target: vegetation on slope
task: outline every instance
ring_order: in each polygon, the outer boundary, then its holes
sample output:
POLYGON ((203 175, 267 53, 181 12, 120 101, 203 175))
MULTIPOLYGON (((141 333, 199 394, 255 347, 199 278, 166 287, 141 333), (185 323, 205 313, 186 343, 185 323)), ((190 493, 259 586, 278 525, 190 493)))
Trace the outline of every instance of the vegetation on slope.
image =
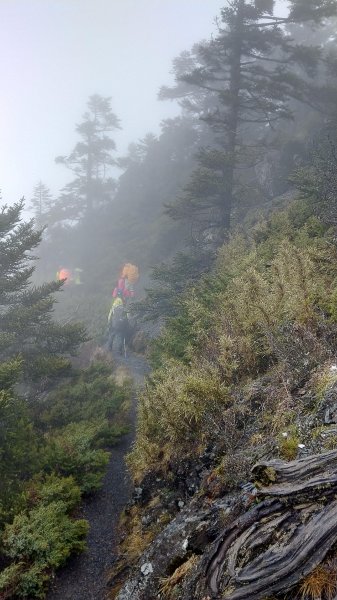
POLYGON ((22 203, 4 209, 0 214, 1 289, 0 298, 0 530, 1 549, 0 598, 44 598, 46 585, 56 567, 64 563, 72 552, 81 552, 84 548, 88 524, 75 516, 82 495, 93 492, 100 487, 109 457, 109 449, 127 429, 127 410, 130 393, 129 384, 119 385, 114 380, 112 363, 96 363, 82 371, 72 368, 72 358, 81 342, 87 338, 84 326, 71 323, 60 324, 53 320, 54 294, 63 284, 53 282, 34 287, 29 283, 33 271, 32 252, 41 239, 41 233, 34 230, 33 223, 21 223, 22 203))
MULTIPOLYGON (((261 222, 249 234, 237 233, 221 250, 212 275, 203 279, 197 287, 190 288, 181 302, 181 314, 170 320, 163 334, 154 343, 155 369, 140 403, 139 424, 137 445, 129 460, 143 472, 164 454, 169 461, 187 453, 202 453, 206 445, 223 435, 230 413, 242 410, 237 404, 237 389, 248 385, 257 377, 272 371, 277 378, 287 380, 290 336, 310 337, 318 346, 325 343, 325 335, 333 330, 336 312, 336 249, 332 243, 333 232, 314 216, 303 201, 297 201, 285 211, 273 215, 269 221, 261 222), (181 320, 189 325, 181 328, 181 320)), ((281 419, 278 409, 274 420, 281 419)))
MULTIPOLYGON (((336 448, 335 419, 326 417, 334 408, 336 369, 334 358, 337 350, 336 295, 337 277, 335 231, 330 219, 336 205, 334 138, 327 143, 325 135, 317 142, 309 164, 296 172, 297 198, 292 199, 286 208, 275 210, 246 228, 240 227, 220 249, 212 272, 204 276, 178 298, 176 315, 168 317, 162 334, 152 344, 153 370, 140 401, 136 444, 129 457, 129 465, 141 494, 126 525, 129 534, 130 558, 138 535, 148 542, 143 561, 153 561, 154 576, 150 576, 145 590, 149 599, 161 590, 155 582, 158 573, 155 556, 165 549, 170 558, 162 576, 167 583, 172 574, 172 588, 166 587, 166 598, 207 598, 207 590, 202 583, 206 562, 200 559, 192 572, 175 581, 174 576, 192 556, 186 551, 184 560, 175 556, 176 537, 182 519, 177 514, 186 503, 186 515, 205 520, 206 507, 214 507, 208 531, 221 531, 221 517, 214 526, 214 514, 234 492, 236 500, 234 516, 250 508, 256 497, 239 490, 249 479, 250 468, 259 460, 274 457, 289 461, 313 453, 319 453, 336 448), (158 537, 158 526, 167 529, 158 537), (328 171, 325 160, 328 156, 330 161, 328 171)), ((293 577, 304 599, 312 598, 317 575, 325 573, 333 562, 335 549, 333 544, 331 551, 321 567, 301 581, 300 573, 293 577)), ((206 538, 199 543, 197 554, 207 558, 212 538, 206 538)), ((324 576, 317 597, 326 598, 326 580, 324 576)), ((223 587, 220 592, 230 597, 231 590, 223 587)), ((128 551, 127 539, 122 548, 128 551)))

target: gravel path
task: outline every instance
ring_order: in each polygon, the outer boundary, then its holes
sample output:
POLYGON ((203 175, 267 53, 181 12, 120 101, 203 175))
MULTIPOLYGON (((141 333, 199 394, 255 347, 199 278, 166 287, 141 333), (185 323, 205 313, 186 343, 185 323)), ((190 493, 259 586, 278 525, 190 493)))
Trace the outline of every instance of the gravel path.
MULTIPOLYGON (((113 565, 115 557, 114 552, 116 545, 116 529, 120 514, 130 498, 131 484, 126 469, 124 458, 130 448, 134 438, 134 429, 136 413, 136 391, 133 400, 132 414, 133 428, 111 452, 111 458, 101 490, 83 504, 82 515, 89 521, 90 529, 87 541, 88 545, 87 551, 79 556, 71 559, 64 568, 58 571, 47 596, 47 600, 104 600, 106 592, 106 573, 113 565)), ((148 368, 144 359, 137 356, 131 355, 125 360, 120 358, 119 363, 126 366, 134 380, 136 386, 141 386, 148 368)))

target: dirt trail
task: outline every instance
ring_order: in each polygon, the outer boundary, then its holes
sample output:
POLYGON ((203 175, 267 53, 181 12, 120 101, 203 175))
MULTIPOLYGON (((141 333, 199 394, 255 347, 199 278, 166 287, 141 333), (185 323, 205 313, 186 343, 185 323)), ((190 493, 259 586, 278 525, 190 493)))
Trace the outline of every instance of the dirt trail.
POLYGON ((106 593, 106 572, 113 566, 115 558, 114 552, 116 545, 116 530, 120 514, 130 498, 131 486, 126 469, 124 457, 129 450, 134 438, 134 430, 136 414, 136 388, 141 386, 148 368, 146 362, 143 358, 131 354, 126 360, 122 359, 118 361, 121 366, 125 366, 134 380, 135 390, 133 395, 132 420, 132 429, 111 452, 111 458, 103 484, 102 489, 83 505, 82 515, 89 521, 90 529, 87 542, 88 546, 87 551, 79 556, 71 559, 63 569, 59 570, 47 595, 47 600, 104 600, 106 593))

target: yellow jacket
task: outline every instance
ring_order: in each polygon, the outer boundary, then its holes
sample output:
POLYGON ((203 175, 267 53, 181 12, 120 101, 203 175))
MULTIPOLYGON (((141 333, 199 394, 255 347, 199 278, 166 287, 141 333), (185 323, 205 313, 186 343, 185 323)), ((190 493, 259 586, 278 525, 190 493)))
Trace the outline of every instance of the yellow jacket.
POLYGON ((109 323, 113 315, 114 311, 117 306, 123 305, 123 302, 121 298, 120 297, 116 297, 113 302, 110 310, 108 316, 108 321, 109 323))

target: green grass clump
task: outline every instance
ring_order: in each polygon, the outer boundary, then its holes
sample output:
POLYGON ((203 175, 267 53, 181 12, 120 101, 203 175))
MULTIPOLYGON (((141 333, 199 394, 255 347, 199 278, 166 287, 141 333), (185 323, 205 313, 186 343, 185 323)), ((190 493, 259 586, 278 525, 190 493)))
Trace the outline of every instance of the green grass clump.
POLYGON ((290 461, 296 459, 298 452, 298 445, 300 442, 298 437, 294 435, 291 435, 281 440, 279 445, 280 455, 283 459, 290 461))
POLYGON ((156 371, 150 383, 148 383, 143 394, 140 399, 139 412, 139 423, 135 448, 128 459, 130 464, 136 471, 144 469, 149 461, 157 461, 158 457, 164 453, 167 459, 179 456, 187 452, 192 454, 201 450, 204 446, 207 439, 219 432, 224 422, 226 410, 229 406, 229 399, 228 388, 222 382, 218 371, 207 363, 196 365, 186 366, 171 360, 166 366, 156 371))

